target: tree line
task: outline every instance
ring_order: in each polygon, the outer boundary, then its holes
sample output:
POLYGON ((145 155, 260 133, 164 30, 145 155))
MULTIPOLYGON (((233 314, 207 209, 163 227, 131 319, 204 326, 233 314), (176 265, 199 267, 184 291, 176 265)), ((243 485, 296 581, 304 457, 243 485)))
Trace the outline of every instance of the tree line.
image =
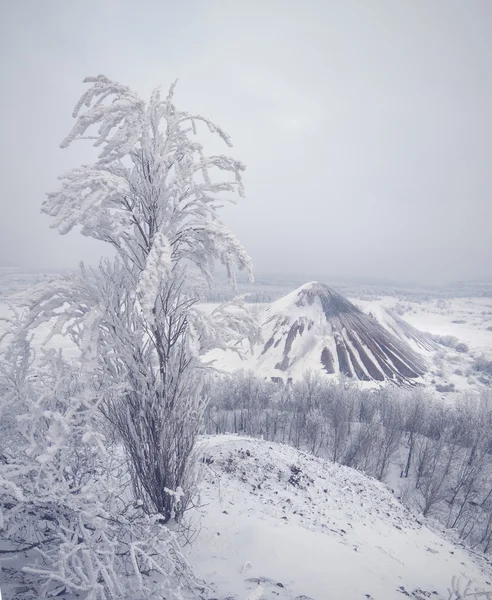
POLYGON ((290 385, 274 383, 249 372, 240 372, 229 378, 218 376, 210 385, 208 392, 211 398, 204 415, 206 432, 210 434, 232 433, 249 435, 288 444, 361 471, 390 485, 403 502, 416 511, 439 520, 444 526, 455 529, 461 539, 487 553, 492 549, 492 392, 486 389, 480 394, 463 393, 454 404, 446 404, 422 387, 403 389, 394 386, 373 390, 364 390, 349 381, 333 382, 320 375, 309 373, 301 380, 290 385))

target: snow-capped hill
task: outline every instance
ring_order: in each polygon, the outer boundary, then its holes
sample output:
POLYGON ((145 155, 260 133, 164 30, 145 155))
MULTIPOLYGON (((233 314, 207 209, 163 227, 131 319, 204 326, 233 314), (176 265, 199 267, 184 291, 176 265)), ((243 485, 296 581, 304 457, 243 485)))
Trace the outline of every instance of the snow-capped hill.
POLYGON ((339 293, 325 285, 317 282, 309 282, 271 305, 262 314, 262 330, 265 344, 256 354, 256 365, 262 373, 272 376, 299 377, 308 369, 321 369, 330 376, 340 374, 366 382, 381 382, 388 380, 398 383, 407 383, 420 377, 427 371, 424 358, 407 343, 403 336, 397 336, 382 325, 372 316, 365 313, 339 293))
POLYGON ((203 455, 205 472, 196 524, 200 531, 191 551, 191 561, 198 575, 213 585, 214 591, 211 597, 220 599, 275 598, 279 600, 303 600, 356 599, 393 600, 405 597, 447 599, 452 577, 457 576, 467 581, 471 578, 478 587, 492 590, 492 568, 482 555, 469 552, 428 528, 397 501, 384 485, 356 471, 315 457, 284 445, 249 438, 218 436, 204 439, 200 449, 203 455))

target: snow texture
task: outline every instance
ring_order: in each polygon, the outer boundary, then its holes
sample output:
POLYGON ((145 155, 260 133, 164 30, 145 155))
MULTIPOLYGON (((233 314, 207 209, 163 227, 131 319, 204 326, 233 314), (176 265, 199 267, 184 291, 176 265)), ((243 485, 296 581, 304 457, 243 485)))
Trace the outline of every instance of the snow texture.
POLYGON ((216 598, 256 598, 263 587, 263 597, 284 600, 368 599, 393 600, 406 597, 446 599, 453 575, 467 581, 471 578, 479 588, 491 590, 492 569, 487 559, 447 540, 441 532, 431 530, 399 503, 386 486, 356 471, 279 444, 235 436, 217 436, 204 439, 200 448, 205 466, 205 477, 201 493, 201 508, 193 515, 201 531, 189 554, 197 574, 215 586, 216 598))

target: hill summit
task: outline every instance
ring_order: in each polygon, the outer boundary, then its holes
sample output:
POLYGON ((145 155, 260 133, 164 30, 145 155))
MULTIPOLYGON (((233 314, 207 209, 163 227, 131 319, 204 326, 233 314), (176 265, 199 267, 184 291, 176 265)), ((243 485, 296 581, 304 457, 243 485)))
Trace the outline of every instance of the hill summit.
POLYGON ((277 443, 229 435, 206 437, 199 446, 204 458, 204 477, 200 487, 200 506, 192 511, 198 530, 197 538, 190 550, 191 563, 199 577, 211 585, 214 591, 210 597, 234 600, 406 600, 464 598, 461 594, 451 595, 448 590, 455 575, 465 584, 471 579, 479 589, 492 590, 491 568, 487 558, 451 541, 434 526, 432 530, 398 502, 385 485, 354 470, 277 443))

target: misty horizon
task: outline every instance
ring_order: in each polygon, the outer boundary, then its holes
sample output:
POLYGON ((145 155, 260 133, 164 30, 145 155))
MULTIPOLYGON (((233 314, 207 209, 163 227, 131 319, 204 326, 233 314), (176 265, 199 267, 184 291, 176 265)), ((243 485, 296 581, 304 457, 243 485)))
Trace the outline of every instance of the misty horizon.
POLYGON ((2 142, 0 196, 0 596, 6 599, 63 598, 67 600, 292 600, 430 598, 449 600, 492 596, 492 68, 492 0, 267 0, 185 0, 181 2, 114 0, 5 2, 0 20, 2 142))
MULTIPOLYGON (((92 265, 107 252, 104 245, 82 237, 75 231, 60 237, 39 210, 47 192, 57 190, 57 177, 71 168, 95 160, 98 152, 88 143, 63 151, 58 146, 73 125, 71 111, 83 88, 83 77, 103 73, 136 90, 145 100, 159 84, 164 92, 177 77, 176 102, 181 108, 209 116, 230 134, 234 145, 231 154, 246 164, 246 199, 223 209, 222 217, 250 253, 257 275, 302 273, 368 281, 431 283, 489 280, 492 249, 490 192, 492 187, 490 160, 492 77, 488 63, 492 44, 492 5, 482 2, 393 3, 388 1, 333 3, 243 3, 195 2, 169 7, 154 1, 146 11, 133 11, 131 2, 108 0, 77 5, 29 2, 4 8, 2 23, 2 78, 7 92, 0 101, 6 119, 2 149, 3 176, 1 186, 0 264, 52 270, 75 268, 80 260, 92 265)), ((201 130, 198 137, 211 152, 206 132, 201 130)))

